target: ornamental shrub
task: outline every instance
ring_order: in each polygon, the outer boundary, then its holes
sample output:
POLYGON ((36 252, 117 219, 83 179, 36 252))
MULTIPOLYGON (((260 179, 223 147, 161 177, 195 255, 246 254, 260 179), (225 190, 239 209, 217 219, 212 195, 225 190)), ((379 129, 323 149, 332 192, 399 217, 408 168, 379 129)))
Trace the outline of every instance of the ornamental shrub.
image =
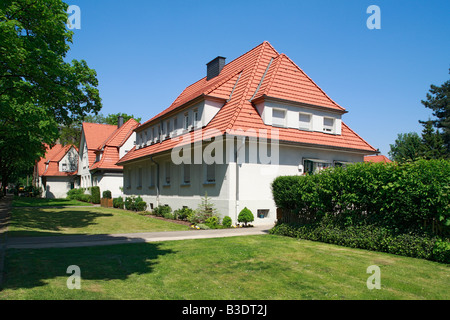
POLYGON ((222 224, 224 227, 229 228, 230 228, 232 224, 232 220, 229 216, 225 216, 223 219, 222 224))
POLYGON ((110 199, 112 198, 111 191, 109 190, 105 190, 104 192, 103 190, 102 197, 105 198, 110 199))
POLYGON ((72 189, 67 192, 67 199, 72 200, 80 200, 80 198, 84 193, 85 192, 83 188, 75 188, 77 189, 72 189))
POLYGON ((180 220, 187 220, 187 217, 194 212, 194 210, 190 208, 186 207, 183 207, 183 208, 175 210, 174 213, 174 218, 180 220))
POLYGON ((162 217, 167 216, 172 213, 172 210, 170 206, 160 205, 152 210, 154 215, 162 217))
POLYGON ((92 203, 97 204, 101 203, 100 202, 100 188, 97 186, 93 186, 91 189, 92 203))
POLYGON ((145 211, 147 209, 147 205, 145 201, 136 201, 135 204, 135 210, 140 212, 141 211, 145 211))
POLYGON ((242 209, 238 216, 238 222, 243 222, 246 227, 247 225, 247 223, 254 221, 254 217, 251 211, 246 207, 243 209, 242 209))
POLYGON ((113 201, 113 207, 115 208, 119 208, 123 209, 124 207, 124 201, 122 197, 121 196, 117 198, 114 198, 113 201))

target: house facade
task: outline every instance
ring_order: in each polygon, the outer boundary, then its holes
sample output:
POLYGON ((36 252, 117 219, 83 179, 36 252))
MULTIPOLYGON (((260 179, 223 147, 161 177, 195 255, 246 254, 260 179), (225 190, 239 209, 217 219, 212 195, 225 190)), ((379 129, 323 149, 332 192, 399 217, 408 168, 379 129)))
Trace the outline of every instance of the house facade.
POLYGON ((342 120, 346 110, 331 99, 292 61, 286 55, 278 53, 268 42, 264 42, 226 65, 224 57, 218 57, 207 64, 207 73, 205 77, 186 88, 169 107, 148 121, 135 128, 136 145, 117 162, 124 170, 124 195, 140 195, 150 208, 160 205, 170 205, 173 210, 186 206, 196 209, 206 192, 222 216, 230 216, 235 224, 239 212, 245 207, 251 210, 256 218, 254 224, 271 224, 276 221, 276 210, 271 191, 271 183, 279 175, 299 175, 316 173, 327 167, 365 161, 363 156, 376 153, 375 149, 348 127, 342 120))
POLYGON ((43 157, 36 163, 34 171, 34 185, 42 189, 42 196, 46 198, 65 198, 68 191, 78 186, 77 172, 78 166, 78 151, 75 146, 69 145, 64 146, 60 144, 57 144, 52 147, 48 147, 45 156, 43 157))
POLYGON ((119 117, 117 126, 105 124, 87 123, 83 123, 80 144, 78 164, 78 173, 80 180, 80 187, 85 188, 89 188, 93 186, 99 186, 101 191, 110 190, 113 197, 119 197, 122 193, 121 189, 123 185, 123 168, 116 165, 120 157, 122 157, 130 150, 134 147, 135 139, 135 132, 133 131, 139 124, 136 120, 131 119, 124 123, 123 118, 119 117))

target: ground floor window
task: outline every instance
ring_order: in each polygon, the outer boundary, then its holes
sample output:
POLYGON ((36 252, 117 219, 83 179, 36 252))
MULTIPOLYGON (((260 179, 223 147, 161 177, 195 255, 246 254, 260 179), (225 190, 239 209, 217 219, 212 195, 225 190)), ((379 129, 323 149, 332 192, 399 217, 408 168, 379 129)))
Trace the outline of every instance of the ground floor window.
POLYGON ((320 160, 313 160, 307 159, 309 160, 304 160, 304 172, 307 174, 314 174, 318 173, 323 170, 327 168, 332 166, 332 164, 333 163, 320 160))

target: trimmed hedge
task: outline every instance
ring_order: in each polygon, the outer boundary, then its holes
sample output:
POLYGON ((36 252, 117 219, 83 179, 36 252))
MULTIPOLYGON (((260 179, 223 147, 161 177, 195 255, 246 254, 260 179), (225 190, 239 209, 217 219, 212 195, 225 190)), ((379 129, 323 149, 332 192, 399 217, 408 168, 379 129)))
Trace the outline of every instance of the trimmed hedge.
POLYGON ((402 164, 390 163, 361 163, 350 165, 346 168, 336 167, 324 170, 320 174, 305 176, 285 176, 276 178, 272 184, 273 197, 278 208, 282 209, 282 217, 271 233, 280 234, 318 241, 421 258, 449 263, 450 249, 450 160, 420 160, 415 162, 402 164))
POLYGON ((450 263, 450 243, 436 236, 432 237, 426 234, 402 233, 396 233, 391 230, 381 227, 377 227, 369 225, 363 226, 350 226, 345 228, 341 228, 331 224, 320 222, 321 223, 306 225, 297 225, 282 223, 278 224, 270 230, 270 234, 282 235, 297 238, 328 243, 350 247, 389 253, 411 257, 426 259, 446 263, 450 263))
POLYGON ((308 176, 286 176, 276 178, 272 184, 273 197, 278 208, 282 209, 284 213, 291 213, 297 217, 299 223, 311 223, 318 222, 326 216, 333 217, 336 225, 346 226, 362 223, 377 225, 406 232, 413 230, 427 231, 435 234, 450 235, 450 160, 420 160, 415 162, 406 164, 362 163, 350 165, 346 168, 336 167, 325 170, 319 174, 308 176))
POLYGON ((92 203, 97 204, 101 203, 100 202, 100 188, 97 186, 92 186, 91 189, 92 203))

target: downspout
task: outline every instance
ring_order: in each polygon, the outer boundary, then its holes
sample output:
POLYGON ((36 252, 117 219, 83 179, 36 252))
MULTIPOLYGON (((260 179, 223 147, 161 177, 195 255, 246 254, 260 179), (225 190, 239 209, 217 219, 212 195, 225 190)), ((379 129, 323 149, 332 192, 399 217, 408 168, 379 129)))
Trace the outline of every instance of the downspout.
POLYGON ((159 186, 160 180, 160 176, 159 163, 155 162, 152 155, 151 157, 150 155, 150 159, 156 166, 156 207, 160 206, 159 205, 159 195, 160 197, 159 190, 160 190, 159 186))
MULTIPOLYGON (((238 220, 239 202, 239 181, 239 171, 238 154, 243 145, 244 147, 245 145, 245 141, 246 137, 244 136, 241 141, 242 141, 241 145, 240 146, 236 148, 235 158, 236 160, 236 186, 235 191, 236 189, 235 200, 236 198, 235 205, 235 222, 236 224, 238 220)), ((244 163, 245 161, 245 152, 244 154, 244 163)))

